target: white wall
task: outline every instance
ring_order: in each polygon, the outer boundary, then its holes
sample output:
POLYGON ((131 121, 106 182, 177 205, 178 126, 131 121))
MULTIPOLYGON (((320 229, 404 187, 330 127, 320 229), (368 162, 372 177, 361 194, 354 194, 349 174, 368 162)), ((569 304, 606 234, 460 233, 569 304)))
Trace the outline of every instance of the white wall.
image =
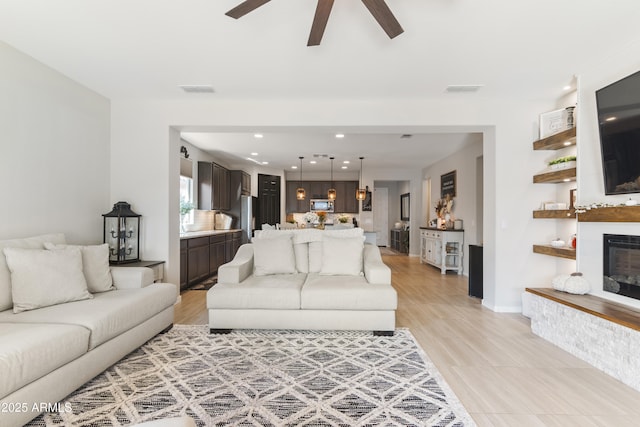
MULTIPOLYGON (((640 194, 611 196, 605 196, 600 153, 599 136, 595 97, 595 91, 628 75, 640 70, 640 61, 637 54, 640 49, 640 38, 620 47, 597 62, 592 69, 584 70, 580 73, 579 108, 578 121, 578 204, 586 204, 601 202, 615 204, 622 203, 630 197, 639 200, 640 194)), ((640 308, 640 301, 604 292, 602 288, 603 266, 603 246, 602 235, 606 233, 611 234, 619 234, 640 235, 640 223, 578 223, 577 268, 591 284, 592 294, 640 308)))
MULTIPOLYGON (((441 175, 456 170, 456 195, 453 206, 454 218, 463 220, 464 232, 464 252, 463 263, 464 267, 463 274, 468 275, 469 244, 481 244, 477 240, 477 227, 482 226, 476 222, 477 214, 476 168, 477 164, 476 159, 482 155, 483 145, 481 135, 473 135, 466 147, 433 165, 423 170, 423 177, 431 180, 432 206, 428 209, 434 212, 435 205, 441 196, 441 175)), ((424 210, 420 217, 426 219, 428 213, 424 210)), ((422 225, 426 225, 424 219, 422 225)))
POLYGON ((0 133, 0 201, 0 239, 22 237, 51 232, 63 232, 71 243, 102 243, 103 214, 110 211, 115 200, 110 197, 109 133, 110 111, 109 100, 80 85, 7 45, 0 42, 0 133))

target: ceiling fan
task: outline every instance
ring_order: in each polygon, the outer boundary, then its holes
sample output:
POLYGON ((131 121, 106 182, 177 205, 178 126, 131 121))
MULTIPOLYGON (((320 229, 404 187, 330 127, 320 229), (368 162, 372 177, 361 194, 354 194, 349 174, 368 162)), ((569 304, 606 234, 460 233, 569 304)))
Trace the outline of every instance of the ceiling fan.
MULTIPOLYGON (((404 32, 404 31, 384 0, 361 0, 382 28, 390 38, 393 38, 404 32)), ((334 1, 335 0, 318 0, 314 18, 308 41, 307 46, 315 46, 319 45, 324 33, 334 1)), ((226 13, 227 16, 237 19, 245 15, 270 1, 271 0, 246 0, 226 13)))

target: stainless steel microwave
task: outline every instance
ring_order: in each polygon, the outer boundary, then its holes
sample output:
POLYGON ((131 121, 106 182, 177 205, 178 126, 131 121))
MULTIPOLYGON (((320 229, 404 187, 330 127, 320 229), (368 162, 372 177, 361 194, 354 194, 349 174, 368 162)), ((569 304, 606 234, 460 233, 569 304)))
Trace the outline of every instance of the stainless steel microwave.
POLYGON ((331 213, 334 212, 334 201, 326 199, 310 199, 310 211, 315 212, 322 211, 331 213))

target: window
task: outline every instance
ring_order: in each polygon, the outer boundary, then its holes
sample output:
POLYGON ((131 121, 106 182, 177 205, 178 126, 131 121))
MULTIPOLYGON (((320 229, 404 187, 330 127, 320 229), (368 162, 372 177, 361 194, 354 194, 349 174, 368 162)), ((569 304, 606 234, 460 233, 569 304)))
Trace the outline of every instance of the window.
POLYGON ((192 161, 181 157, 180 162, 180 211, 182 224, 193 224, 194 220, 194 206, 195 206, 193 194, 193 182, 192 161))

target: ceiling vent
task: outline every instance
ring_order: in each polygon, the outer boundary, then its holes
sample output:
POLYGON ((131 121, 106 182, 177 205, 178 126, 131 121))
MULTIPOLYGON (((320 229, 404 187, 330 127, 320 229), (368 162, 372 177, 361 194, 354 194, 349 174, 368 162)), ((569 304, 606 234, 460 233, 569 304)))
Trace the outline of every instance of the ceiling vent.
POLYGON ((446 89, 447 92, 455 93, 468 92, 477 92, 481 87, 482 89, 483 85, 449 85, 446 89))
POLYGON ((330 156, 327 154, 313 154, 313 157, 316 158, 327 158, 330 156))
POLYGON ((400 138, 403 139, 409 139, 413 137, 413 135, 411 134, 402 134, 400 138))
POLYGON ((214 90, 212 86, 208 85, 179 85, 179 89, 180 87, 184 92, 189 93, 214 93, 214 90))

